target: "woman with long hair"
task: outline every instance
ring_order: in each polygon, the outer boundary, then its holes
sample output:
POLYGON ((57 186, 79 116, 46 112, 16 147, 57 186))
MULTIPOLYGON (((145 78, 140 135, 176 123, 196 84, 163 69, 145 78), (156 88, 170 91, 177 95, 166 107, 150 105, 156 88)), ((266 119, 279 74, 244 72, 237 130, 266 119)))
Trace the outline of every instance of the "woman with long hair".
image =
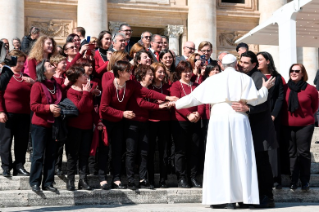
POLYGON ((161 63, 165 65, 166 69, 166 73, 168 77, 169 82, 170 84, 177 80, 178 80, 176 76, 175 69, 175 59, 174 55, 170 50, 166 49, 164 50, 162 50, 159 55, 159 60, 161 63))
POLYGON ((195 82, 199 84, 203 81, 203 76, 206 66, 205 64, 202 64, 200 56, 201 55, 197 53, 193 53, 188 59, 192 67, 193 73, 191 80, 193 82, 195 82))
POLYGON ((97 44, 98 48, 94 56, 95 64, 95 71, 97 75, 100 79, 107 70, 108 62, 107 56, 107 52, 112 43, 112 36, 111 32, 104 30, 100 32, 100 33, 97 40, 97 44))

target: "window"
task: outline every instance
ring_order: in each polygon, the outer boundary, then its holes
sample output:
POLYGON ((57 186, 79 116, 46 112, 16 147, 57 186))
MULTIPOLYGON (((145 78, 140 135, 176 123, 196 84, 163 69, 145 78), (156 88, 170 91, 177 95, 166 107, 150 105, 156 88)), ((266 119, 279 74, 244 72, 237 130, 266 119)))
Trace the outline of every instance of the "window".
POLYGON ((245 0, 222 0, 222 3, 238 3, 245 4, 245 0))

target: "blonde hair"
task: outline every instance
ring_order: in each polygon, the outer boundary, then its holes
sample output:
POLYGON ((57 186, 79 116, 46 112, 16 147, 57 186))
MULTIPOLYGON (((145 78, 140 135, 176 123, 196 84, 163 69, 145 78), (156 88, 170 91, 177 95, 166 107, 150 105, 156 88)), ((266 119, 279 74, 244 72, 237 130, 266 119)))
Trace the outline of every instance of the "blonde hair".
POLYGON ((129 55, 132 59, 134 57, 134 53, 136 53, 142 50, 145 50, 144 46, 140 45, 142 44, 136 43, 132 46, 132 47, 129 53, 129 55))
POLYGON ((50 59, 50 63, 53 64, 57 64, 64 60, 67 60, 65 59, 67 58, 62 55, 58 54, 56 55, 51 57, 50 59))
POLYGON ((155 62, 151 64, 151 66, 154 70, 154 74, 153 83, 155 83, 155 75, 158 68, 161 67, 164 69, 165 75, 163 82, 166 83, 168 83, 168 79, 169 77, 167 73, 167 71, 169 71, 163 63, 157 62, 155 62))
POLYGON ((111 71, 113 67, 113 65, 116 64, 114 63, 118 61, 127 59, 128 61, 128 54, 124 51, 117 51, 113 53, 111 57, 107 66, 107 71, 111 71))
POLYGON ((43 57, 44 53, 43 51, 45 40, 50 39, 52 42, 53 47, 52 48, 52 53, 48 55, 48 58, 52 57, 50 56, 55 56, 57 51, 56 48, 56 44, 55 40, 51 37, 47 36, 40 36, 35 43, 32 48, 29 54, 28 60, 29 59, 36 59, 37 62, 39 62, 43 60, 44 59, 43 57))
POLYGON ((208 41, 203 41, 199 44, 198 49, 198 51, 202 51, 201 50, 204 46, 208 46, 209 45, 211 49, 213 48, 212 44, 208 41))
POLYGON ((195 67, 195 60, 196 56, 200 56, 201 55, 197 53, 193 53, 189 58, 188 60, 190 63, 192 67, 193 70, 195 67))

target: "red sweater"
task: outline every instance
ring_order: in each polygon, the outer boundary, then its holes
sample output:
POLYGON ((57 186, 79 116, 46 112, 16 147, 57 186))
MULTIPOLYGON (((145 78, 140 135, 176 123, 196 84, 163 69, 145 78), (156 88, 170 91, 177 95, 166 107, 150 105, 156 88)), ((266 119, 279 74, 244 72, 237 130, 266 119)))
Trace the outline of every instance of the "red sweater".
POLYGON ((28 59, 28 64, 29 76, 34 80, 36 80, 37 76, 36 75, 36 67, 38 63, 36 60, 37 59, 28 59))
POLYGON ((78 52, 71 62, 70 63, 67 59, 66 62, 67 63, 66 70, 67 70, 72 66, 75 64, 78 59, 82 58, 83 55, 78 52))
POLYGON ((191 82, 198 83, 196 84, 201 84, 203 81, 203 75, 198 76, 193 73, 191 78, 191 82))
MULTIPOLYGON (((171 110, 169 109, 161 109, 157 110, 148 111, 150 112, 149 117, 150 121, 170 121, 171 119, 171 110)), ((162 89, 158 89, 152 85, 149 86, 149 89, 156 91, 160 93, 162 93, 169 96, 170 94, 170 85, 168 84, 163 84, 162 89)), ((152 99, 151 101, 153 101, 152 99)))
MULTIPOLYGON (((185 96, 185 93, 187 95, 191 93, 191 88, 192 88, 193 91, 198 85, 197 83, 193 83, 191 87, 185 84, 183 82, 183 88, 180 81, 177 81, 173 83, 170 89, 170 92, 171 96, 175 96, 179 98, 181 98, 185 96), (184 91, 183 89, 184 87, 184 91)), ((174 107, 174 112, 172 113, 171 120, 180 121, 189 121, 187 118, 187 116, 193 112, 194 112, 198 111, 199 112, 201 117, 202 117, 201 111, 199 111, 198 110, 198 106, 194 106, 196 107, 192 107, 184 109, 176 110, 174 107)))
POLYGON ((79 91, 75 90, 71 87, 68 91, 67 94, 67 98, 71 100, 78 109, 79 113, 80 114, 76 117, 70 118, 68 120, 68 126, 85 130, 88 129, 92 129, 93 127, 93 96, 90 92, 84 91, 79 91))
POLYGON ((305 90, 302 90, 298 93, 299 107, 294 113, 289 112, 288 109, 288 101, 290 93, 290 90, 287 84, 285 87, 286 94, 285 98, 285 100, 283 103, 283 107, 282 111, 283 115, 282 120, 282 124, 288 126, 305 126, 309 125, 314 124, 315 120, 314 119, 314 115, 316 112, 318 108, 318 92, 314 86, 308 84, 305 90))
POLYGON ((140 97, 144 97, 154 99, 163 100, 164 102, 166 96, 157 92, 144 88, 138 82, 130 80, 126 82, 126 88, 119 91, 117 96, 117 91, 112 80, 108 81, 103 89, 101 101, 100 106, 100 117, 103 119, 114 122, 120 122, 123 117, 123 112, 126 110, 128 102, 130 98, 134 94, 140 97), (123 99, 124 90, 126 92, 123 99), (120 99, 123 102, 119 102, 120 99))
POLYGON ((103 75, 101 82, 102 86, 102 91, 106 85, 109 81, 112 81, 113 83, 114 78, 114 74, 111 72, 105 72, 103 75))
POLYGON ((99 50, 96 50, 95 53, 94 57, 95 63, 95 70, 97 77, 102 77, 103 75, 107 70, 107 66, 109 61, 104 61, 99 52, 99 50))
MULTIPOLYGON (((35 125, 43 126, 44 127, 51 128, 52 124, 47 122, 48 117, 51 113, 50 108, 50 104, 48 104, 47 99, 43 90, 40 82, 35 82, 37 83, 34 83, 31 89, 30 100, 30 106, 32 111, 34 112, 31 123, 35 125)), ((47 87, 51 90, 54 88, 53 85, 46 84, 47 87)), ((53 100, 56 101, 57 97, 56 98, 56 94, 51 94, 53 100)), ((59 85, 62 92, 62 87, 58 84, 57 84, 58 87, 59 85)))
MULTIPOLYGON (((5 91, 0 91, 0 112, 14 113, 23 114, 30 114, 30 95, 32 84, 25 82, 26 81, 19 82, 13 77, 12 77, 9 82, 7 86, 5 91)), ((25 74, 22 76, 26 76, 28 77, 29 76, 25 74)), ((13 75, 16 76, 20 76, 18 75, 13 75)))
POLYGON ((201 118, 207 120, 211 119, 210 118, 210 111, 211 107, 210 109, 210 104, 202 104, 204 105, 199 105, 198 108, 199 113, 202 114, 201 118))

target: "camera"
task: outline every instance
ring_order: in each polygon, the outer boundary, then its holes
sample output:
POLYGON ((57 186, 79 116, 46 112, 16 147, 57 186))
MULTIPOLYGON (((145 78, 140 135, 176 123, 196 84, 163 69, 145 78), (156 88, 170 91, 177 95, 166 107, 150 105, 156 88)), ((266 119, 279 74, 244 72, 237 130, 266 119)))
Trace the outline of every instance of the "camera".
POLYGON ((13 56, 10 56, 7 52, 5 48, 5 44, 1 41, 0 42, 0 64, 2 64, 12 67, 16 66, 17 62, 17 57, 13 56))

